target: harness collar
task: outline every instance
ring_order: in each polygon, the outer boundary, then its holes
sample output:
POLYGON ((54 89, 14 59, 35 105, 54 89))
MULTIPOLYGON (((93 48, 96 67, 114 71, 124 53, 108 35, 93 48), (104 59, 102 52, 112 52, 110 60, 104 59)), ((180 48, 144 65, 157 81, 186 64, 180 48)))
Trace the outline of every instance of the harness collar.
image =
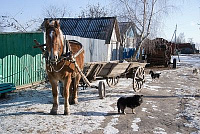
MULTIPOLYGON (((82 52, 83 52, 83 47, 81 43, 78 44, 82 47, 81 48, 78 52, 73 55, 72 56, 72 52, 71 47, 69 42, 70 42, 69 40, 65 40, 64 43, 64 48, 63 52, 61 56, 58 60, 59 61, 51 61, 49 58, 48 53, 46 50, 44 55, 47 64, 50 68, 51 69, 46 71, 50 72, 59 72, 63 69, 65 65, 65 61, 70 61, 72 63, 76 62, 75 58, 82 52), (55 70, 54 66, 56 65, 56 67, 58 63, 63 62, 64 60, 64 62, 60 69, 56 70, 55 70)), ((78 42, 76 41, 75 41, 76 43, 78 42)))

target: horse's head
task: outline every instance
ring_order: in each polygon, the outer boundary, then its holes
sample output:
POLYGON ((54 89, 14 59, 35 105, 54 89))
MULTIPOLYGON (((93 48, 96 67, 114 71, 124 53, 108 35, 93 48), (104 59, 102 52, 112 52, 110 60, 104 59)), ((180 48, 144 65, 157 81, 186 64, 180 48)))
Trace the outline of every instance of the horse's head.
POLYGON ((57 63, 63 52, 64 44, 64 40, 62 32, 60 28, 60 25, 58 20, 53 21, 49 22, 48 19, 45 23, 46 35, 46 47, 48 54, 48 58, 50 62, 52 62, 57 63))

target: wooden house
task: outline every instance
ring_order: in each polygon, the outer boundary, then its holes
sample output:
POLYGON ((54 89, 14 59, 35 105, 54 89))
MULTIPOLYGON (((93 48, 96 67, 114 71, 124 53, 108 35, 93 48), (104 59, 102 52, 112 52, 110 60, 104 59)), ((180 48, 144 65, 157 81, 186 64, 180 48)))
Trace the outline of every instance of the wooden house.
POLYGON ((135 26, 132 22, 119 22, 120 33, 121 37, 121 41, 124 48, 136 48, 137 34, 137 32, 135 26))
POLYGON ((131 58, 133 55, 135 51, 137 43, 137 37, 138 37, 136 28, 135 27, 134 23, 130 22, 119 22, 120 33, 121 37, 121 41, 123 48, 123 59, 131 58))
POLYGON ((58 18, 56 19, 60 20, 61 29, 67 40, 68 39, 75 39, 83 44, 86 56, 85 61, 85 62, 102 61, 106 61, 119 60, 119 52, 120 42, 121 42, 118 24, 116 17, 102 17, 98 18, 58 18))

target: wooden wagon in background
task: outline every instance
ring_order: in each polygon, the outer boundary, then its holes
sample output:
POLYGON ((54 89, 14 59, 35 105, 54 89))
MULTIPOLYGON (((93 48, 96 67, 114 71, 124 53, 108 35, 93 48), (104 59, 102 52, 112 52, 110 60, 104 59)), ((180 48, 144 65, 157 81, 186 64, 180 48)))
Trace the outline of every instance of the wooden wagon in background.
POLYGON ((172 43, 162 38, 155 38, 157 39, 150 40, 146 40, 144 44, 143 45, 144 50, 144 54, 146 58, 147 63, 150 63, 150 66, 165 66, 165 67, 169 66, 171 60, 171 56, 174 52, 173 53, 174 49, 172 43))

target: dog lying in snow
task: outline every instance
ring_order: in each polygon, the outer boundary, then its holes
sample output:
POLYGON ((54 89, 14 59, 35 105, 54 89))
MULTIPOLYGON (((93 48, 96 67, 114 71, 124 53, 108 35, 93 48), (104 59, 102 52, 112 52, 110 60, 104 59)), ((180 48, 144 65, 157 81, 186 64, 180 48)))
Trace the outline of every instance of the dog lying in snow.
POLYGON ((193 70, 193 74, 198 74, 199 72, 200 71, 196 68, 194 69, 193 70))
POLYGON ((140 106, 143 101, 143 95, 133 95, 135 96, 127 97, 120 97, 117 102, 118 113, 120 113, 120 109, 122 113, 125 114, 126 114, 125 112, 125 108, 128 107, 132 109, 132 113, 135 114, 134 109, 135 108, 139 106, 140 106))
POLYGON ((158 78, 159 79, 161 73, 154 73, 152 70, 148 73, 151 74, 151 78, 154 79, 158 78))

